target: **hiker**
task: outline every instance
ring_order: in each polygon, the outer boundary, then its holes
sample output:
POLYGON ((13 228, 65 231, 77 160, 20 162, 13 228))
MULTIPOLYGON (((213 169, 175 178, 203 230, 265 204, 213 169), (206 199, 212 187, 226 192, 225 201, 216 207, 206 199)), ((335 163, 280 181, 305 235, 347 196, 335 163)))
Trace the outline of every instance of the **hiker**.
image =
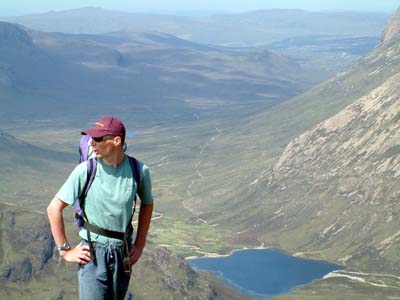
POLYGON ((114 117, 104 117, 99 120, 89 129, 81 133, 83 137, 87 135, 91 137, 90 145, 96 158, 85 161, 76 166, 66 181, 50 203, 47 210, 52 232, 60 257, 66 261, 78 264, 79 300, 89 299, 93 300, 108 299, 123 300, 127 292, 132 265, 136 263, 142 255, 151 219, 153 208, 153 200, 151 190, 151 182, 148 167, 124 153, 125 133, 125 128, 122 122, 114 117), (82 239, 81 243, 74 247, 69 244, 64 225, 63 208, 77 203, 81 203, 83 212, 83 218, 79 234, 82 239), (140 207, 136 237, 133 241, 132 215, 135 207, 136 193, 140 199, 140 207), (89 172, 89 162, 95 162, 94 170, 89 172), (133 169, 137 170, 140 181, 135 177, 133 169), (92 177, 88 189, 89 173, 92 177), (132 161, 136 163, 135 169, 132 161))

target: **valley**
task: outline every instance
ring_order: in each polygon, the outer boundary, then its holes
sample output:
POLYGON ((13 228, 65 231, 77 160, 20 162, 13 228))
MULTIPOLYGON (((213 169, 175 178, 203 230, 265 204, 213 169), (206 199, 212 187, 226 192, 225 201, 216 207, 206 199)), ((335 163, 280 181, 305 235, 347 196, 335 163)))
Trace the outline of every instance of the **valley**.
MULTIPOLYGON (((240 299, 239 294, 218 285, 215 279, 193 273, 185 264, 183 257, 231 253, 236 248, 275 247, 310 258, 315 258, 345 265, 347 269, 298 289, 283 299, 396 299, 398 292, 398 213, 398 88, 400 42, 396 35, 387 37, 365 56, 348 57, 346 63, 333 66, 331 71, 306 67, 303 61, 261 48, 227 48, 201 44, 162 33, 119 32, 98 34, 78 34, 43 32, 0 22, 0 111, 1 203, 4 211, 24 214, 30 210, 41 219, 48 203, 78 161, 77 146, 81 130, 100 115, 117 114, 135 134, 127 138, 128 152, 150 165, 156 205, 150 236, 150 245, 144 261, 137 271, 151 278, 148 286, 131 288, 141 291, 138 299, 161 299, 189 297, 193 299, 240 299), (164 296, 149 287, 160 283, 168 288, 164 296), (322 80, 335 71, 341 71, 327 81, 322 80)), ((38 272, 26 287, 41 297, 50 295, 50 291, 37 292, 48 278, 38 272)), ((73 298, 75 291, 71 283, 51 297, 73 298)), ((18 295, 18 283, 7 281, 5 295, 18 295)), ((68 210, 68 231, 74 234, 73 211, 68 210)), ((55 277, 57 263, 53 257, 47 267, 55 277)), ((301 46, 299 41, 285 48, 289 54, 301 46)), ((0 251, 12 243, 3 237, 0 251)), ((74 274, 63 264, 69 281, 74 274)), ((328 60, 324 53, 313 61, 328 60)))

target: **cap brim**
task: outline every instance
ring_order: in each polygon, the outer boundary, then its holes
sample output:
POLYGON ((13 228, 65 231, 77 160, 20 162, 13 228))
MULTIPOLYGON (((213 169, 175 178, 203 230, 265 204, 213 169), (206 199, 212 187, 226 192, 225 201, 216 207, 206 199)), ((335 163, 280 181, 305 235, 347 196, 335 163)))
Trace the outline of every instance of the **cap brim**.
POLYGON ((101 137, 106 135, 110 133, 109 132, 105 130, 91 129, 84 131, 81 132, 82 135, 88 135, 92 137, 101 137))

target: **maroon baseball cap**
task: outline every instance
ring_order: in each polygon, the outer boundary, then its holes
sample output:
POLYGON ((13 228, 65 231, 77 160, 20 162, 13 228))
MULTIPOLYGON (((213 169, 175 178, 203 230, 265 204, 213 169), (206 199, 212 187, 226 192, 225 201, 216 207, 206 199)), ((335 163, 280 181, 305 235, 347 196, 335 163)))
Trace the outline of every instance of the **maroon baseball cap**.
POLYGON ((124 140, 125 136, 125 128, 122 122, 117 118, 112 116, 107 116, 109 117, 104 117, 95 122, 93 126, 89 129, 81 132, 82 135, 89 135, 93 137, 100 137, 108 135, 114 135, 122 137, 124 140))

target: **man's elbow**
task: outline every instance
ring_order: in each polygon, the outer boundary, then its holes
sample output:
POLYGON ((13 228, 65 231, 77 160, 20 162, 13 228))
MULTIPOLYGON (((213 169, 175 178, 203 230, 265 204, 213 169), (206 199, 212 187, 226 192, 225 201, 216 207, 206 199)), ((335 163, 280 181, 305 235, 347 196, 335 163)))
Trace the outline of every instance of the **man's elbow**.
POLYGON ((47 208, 47 215, 50 217, 55 215, 56 214, 60 213, 66 205, 64 202, 55 197, 50 203, 47 208))

